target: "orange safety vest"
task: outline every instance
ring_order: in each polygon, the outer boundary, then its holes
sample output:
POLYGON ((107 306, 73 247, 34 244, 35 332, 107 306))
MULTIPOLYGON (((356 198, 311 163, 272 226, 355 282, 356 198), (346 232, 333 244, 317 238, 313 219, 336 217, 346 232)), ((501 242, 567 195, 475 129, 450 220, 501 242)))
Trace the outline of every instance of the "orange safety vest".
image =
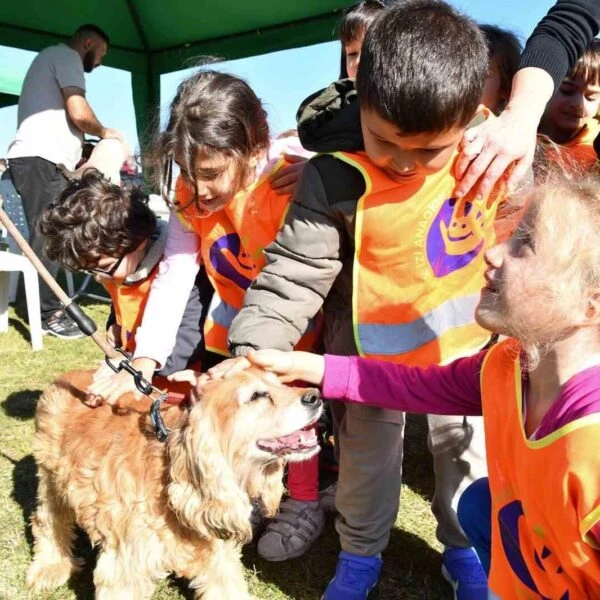
POLYGON ((595 165, 598 161, 598 157, 593 146, 594 141, 600 133, 600 124, 596 119, 592 119, 589 123, 587 123, 575 138, 562 145, 570 158, 585 168, 589 168, 595 165))
POLYGON ((396 182, 373 164, 365 154, 334 153, 336 157, 356 167, 365 179, 366 191, 359 201, 356 212, 353 296, 353 319, 355 340, 359 355, 414 365, 440 364, 476 351, 486 343, 490 334, 474 322, 474 313, 483 285, 483 251, 495 242, 494 221, 501 194, 496 194, 493 199, 475 200, 456 200, 451 196, 456 183, 452 173, 453 159, 444 169, 421 180, 404 184, 396 182))
POLYGON ((541 439, 529 440, 526 436, 523 423, 522 375, 519 354, 520 349, 516 340, 507 340, 490 349, 482 365, 481 384, 489 477, 492 502, 492 533, 490 591, 502 600, 520 599, 533 600, 579 600, 600 598, 600 550, 588 533, 600 520, 600 414, 590 414, 568 424, 541 439))
POLYGON ((126 285, 112 280, 107 280, 102 282, 111 298, 115 313, 116 321, 121 328, 121 348, 128 352, 133 353, 135 349, 135 334, 142 320, 146 304, 149 296, 152 283, 158 272, 158 265, 156 265, 148 277, 138 282, 126 285))
POLYGON ((550 161, 557 162, 560 164, 565 163, 566 170, 588 170, 598 163, 598 157, 593 146, 595 138, 600 134, 600 123, 594 119, 583 127, 581 131, 571 140, 562 144, 557 144, 558 147, 550 145, 542 135, 539 139, 539 142, 542 146, 547 145, 547 157, 550 161))
MULTIPOLYGON (((242 308, 246 291, 265 265, 264 249, 274 240, 285 219, 292 194, 280 195, 275 193, 269 181, 270 176, 287 164, 282 157, 271 170, 247 188, 239 192, 224 208, 205 217, 199 217, 193 199, 193 190, 180 176, 176 184, 176 200, 183 208, 176 213, 184 225, 197 233, 200 238, 200 252, 206 271, 215 291, 204 326, 205 348, 225 356, 229 355, 227 342, 229 327, 238 311, 242 308)), ((312 320, 307 330, 296 347, 307 350, 313 348, 318 334, 318 328, 312 320)))

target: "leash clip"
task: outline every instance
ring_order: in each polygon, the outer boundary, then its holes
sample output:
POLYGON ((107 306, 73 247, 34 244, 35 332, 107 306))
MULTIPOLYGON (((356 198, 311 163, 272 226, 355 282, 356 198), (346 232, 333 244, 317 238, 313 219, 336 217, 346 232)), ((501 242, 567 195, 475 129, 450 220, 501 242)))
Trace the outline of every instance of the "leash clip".
POLYGON ((164 442, 168 436, 169 430, 165 425, 164 421, 160 412, 161 407, 168 397, 168 392, 159 390, 143 377, 141 372, 133 367, 131 363, 131 355, 120 348, 115 348, 124 358, 115 365, 107 355, 104 360, 115 373, 125 371, 133 377, 136 387, 142 394, 148 396, 152 401, 151 407, 149 413, 150 420, 155 434, 157 438, 160 442, 164 442))
POLYGON ((151 406, 149 414, 151 422, 155 435, 160 442, 165 442, 170 430, 166 427, 160 411, 160 408, 167 398, 168 394, 167 392, 161 392, 159 397, 153 400, 151 406))

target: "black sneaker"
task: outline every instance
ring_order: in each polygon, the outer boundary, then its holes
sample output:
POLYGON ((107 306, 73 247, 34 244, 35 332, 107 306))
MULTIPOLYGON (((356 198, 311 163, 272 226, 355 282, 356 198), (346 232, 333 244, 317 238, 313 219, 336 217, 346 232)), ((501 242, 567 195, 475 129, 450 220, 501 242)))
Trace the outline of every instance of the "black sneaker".
POLYGON ((49 334, 62 339, 76 339, 84 337, 85 335, 79 328, 75 322, 63 311, 59 310, 52 314, 50 318, 42 322, 42 332, 45 334, 49 334))

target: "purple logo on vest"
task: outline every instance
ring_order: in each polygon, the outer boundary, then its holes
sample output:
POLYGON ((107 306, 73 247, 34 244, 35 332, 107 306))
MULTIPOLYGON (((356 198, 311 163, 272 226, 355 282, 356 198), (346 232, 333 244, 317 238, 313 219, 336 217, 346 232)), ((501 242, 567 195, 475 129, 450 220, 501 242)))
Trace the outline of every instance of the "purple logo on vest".
MULTIPOLYGON (((505 557, 514 573, 523 584, 532 591, 540 595, 542 600, 551 600, 539 592, 533 577, 523 555, 520 545, 520 537, 519 532, 520 526, 525 524, 523 508, 520 501, 515 500, 502 507, 498 513, 500 536, 505 557)), ((551 570, 560 575, 564 571, 549 548, 544 546, 539 554, 535 549, 533 559, 538 569, 543 572, 551 570)), ((567 589, 561 596, 553 595, 557 600, 569 600, 569 593, 567 589)))
POLYGON ((430 226, 426 241, 426 253, 428 261, 435 276, 439 278, 446 276, 458 270, 472 262, 480 253, 484 244, 483 228, 485 215, 485 211, 474 203, 450 198, 445 201, 430 226))
POLYGON ((246 290, 250 285, 252 281, 253 267, 242 263, 241 258, 247 258, 246 254, 242 252, 240 236, 236 233, 231 233, 218 238, 212 245, 209 250, 209 256, 210 262, 215 271, 225 278, 229 279, 242 289, 246 290), (239 268, 249 272, 250 277, 246 277, 237 269, 239 268))

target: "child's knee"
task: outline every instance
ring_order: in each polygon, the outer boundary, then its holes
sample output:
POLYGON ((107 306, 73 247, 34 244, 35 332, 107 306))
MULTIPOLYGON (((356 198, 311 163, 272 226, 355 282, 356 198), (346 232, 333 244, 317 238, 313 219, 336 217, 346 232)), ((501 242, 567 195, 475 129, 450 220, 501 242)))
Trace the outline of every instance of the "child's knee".
POLYGON ((459 500, 457 510, 458 519, 461 527, 470 538, 469 532, 479 529, 491 520, 491 498, 488 478, 484 477, 475 481, 464 491, 459 500))

